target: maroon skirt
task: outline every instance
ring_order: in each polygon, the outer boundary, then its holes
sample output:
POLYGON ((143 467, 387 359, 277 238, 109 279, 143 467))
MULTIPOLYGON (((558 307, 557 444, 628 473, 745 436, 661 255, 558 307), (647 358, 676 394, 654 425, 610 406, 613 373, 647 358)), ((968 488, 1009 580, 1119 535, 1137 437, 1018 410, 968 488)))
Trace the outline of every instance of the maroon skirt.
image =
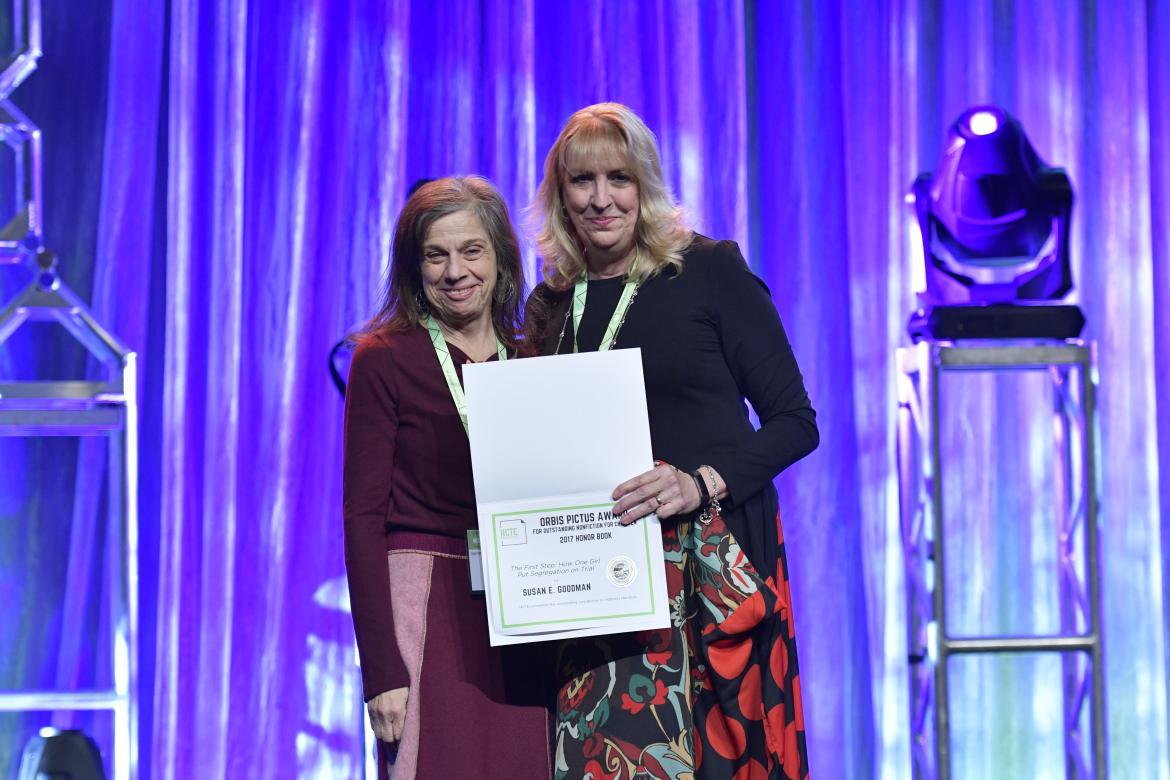
POLYGON ((463 540, 423 533, 391 532, 388 556, 397 643, 410 676, 410 692, 404 732, 394 755, 382 750, 379 773, 384 778, 391 767, 394 780, 468 777, 550 778, 550 721, 547 709, 538 704, 542 692, 536 679, 527 680, 520 666, 526 658, 507 649, 489 647, 484 600, 470 593, 466 544, 463 540))

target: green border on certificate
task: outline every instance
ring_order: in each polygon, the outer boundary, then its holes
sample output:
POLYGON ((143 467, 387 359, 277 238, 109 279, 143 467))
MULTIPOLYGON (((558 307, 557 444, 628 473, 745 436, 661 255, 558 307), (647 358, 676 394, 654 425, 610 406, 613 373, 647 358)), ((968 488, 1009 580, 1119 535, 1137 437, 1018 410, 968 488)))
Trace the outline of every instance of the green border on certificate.
MULTIPOLYGON (((653 577, 649 582, 650 606, 648 610, 643 611, 519 623, 509 623, 505 621, 500 567, 499 519, 517 515, 529 515, 537 513, 568 512, 577 510, 605 508, 612 506, 612 501, 592 504, 558 507, 536 508, 492 514, 492 525, 495 566, 497 583, 496 598, 501 628, 509 629, 568 623, 592 622, 630 618, 654 614, 656 597, 653 577)), ((651 565, 649 545, 649 525, 642 521, 644 536, 647 573, 649 574, 651 565)))

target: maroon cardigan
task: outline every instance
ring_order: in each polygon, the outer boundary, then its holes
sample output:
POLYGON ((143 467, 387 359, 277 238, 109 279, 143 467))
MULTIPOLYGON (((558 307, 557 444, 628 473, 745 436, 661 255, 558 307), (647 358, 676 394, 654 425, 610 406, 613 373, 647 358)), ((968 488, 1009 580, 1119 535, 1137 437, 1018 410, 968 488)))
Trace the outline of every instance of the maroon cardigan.
MULTIPOLYGON (((345 558, 366 701, 384 691, 408 686, 409 678, 395 639, 387 559, 387 539, 391 529, 409 530, 460 538, 476 526, 476 510, 468 440, 425 328, 417 327, 408 331, 367 336, 357 347, 351 367, 345 414, 344 504, 345 558)), ((452 345, 448 345, 460 377, 468 356, 452 345)))

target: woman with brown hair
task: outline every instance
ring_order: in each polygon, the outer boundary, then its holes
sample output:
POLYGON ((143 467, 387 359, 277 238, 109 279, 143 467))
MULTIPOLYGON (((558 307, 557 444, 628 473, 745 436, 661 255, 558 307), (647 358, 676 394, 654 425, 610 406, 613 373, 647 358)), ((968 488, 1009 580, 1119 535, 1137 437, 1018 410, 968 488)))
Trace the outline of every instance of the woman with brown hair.
POLYGON ((636 347, 641 349, 653 449, 659 465, 616 487, 614 512, 630 524, 654 512, 662 522, 672 628, 564 641, 557 646, 556 777, 755 778, 806 778, 808 770, 787 566, 773 477, 817 447, 818 431, 802 378, 768 289, 749 269, 734 242, 710 240, 687 229, 661 174, 656 139, 628 107, 608 103, 585 107, 570 118, 548 154, 534 210, 542 221, 538 241, 546 278, 529 299, 527 328, 531 350, 543 354, 636 347), (750 423, 745 398, 759 415, 759 429, 750 423))
POLYGON ((466 177, 441 179, 426 184, 407 200, 396 226, 389 277, 382 307, 357 345, 348 386, 345 423, 344 514, 346 564, 365 695, 373 728, 381 743, 397 746, 394 778, 503 777, 549 777, 547 710, 514 704, 524 698, 523 686, 509 685, 508 656, 489 646, 484 602, 472 594, 469 578, 467 532, 478 525, 460 376, 466 363, 508 359, 517 343, 523 280, 520 250, 502 198, 486 179, 466 177))

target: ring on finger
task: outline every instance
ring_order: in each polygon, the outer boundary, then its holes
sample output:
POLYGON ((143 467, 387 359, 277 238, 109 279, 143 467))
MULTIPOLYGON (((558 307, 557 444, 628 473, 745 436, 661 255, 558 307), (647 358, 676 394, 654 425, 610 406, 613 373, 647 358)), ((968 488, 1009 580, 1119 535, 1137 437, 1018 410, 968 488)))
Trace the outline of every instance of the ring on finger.
POLYGON ((653 498, 656 504, 656 508, 660 508, 666 503, 662 500, 660 495, 655 495, 653 498))

